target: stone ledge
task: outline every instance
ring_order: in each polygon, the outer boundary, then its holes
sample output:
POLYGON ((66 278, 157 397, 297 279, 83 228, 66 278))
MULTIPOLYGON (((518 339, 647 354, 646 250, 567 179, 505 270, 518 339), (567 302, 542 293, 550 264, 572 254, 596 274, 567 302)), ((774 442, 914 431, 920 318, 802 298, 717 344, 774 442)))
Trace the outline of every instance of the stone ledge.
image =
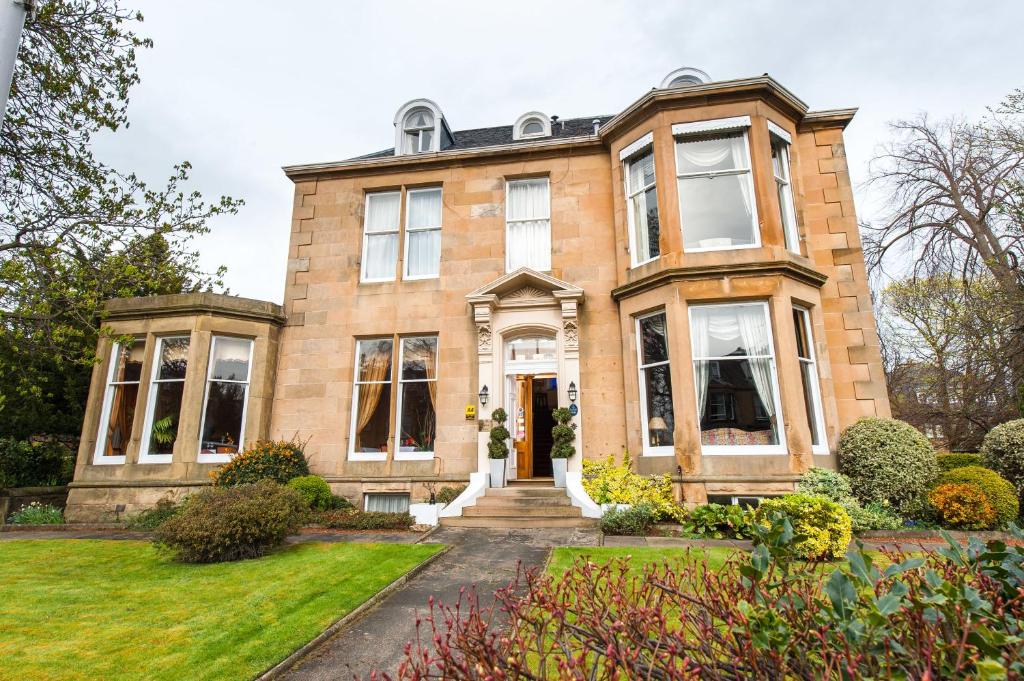
POLYGON ((820 288, 829 279, 826 275, 813 268, 795 262, 783 260, 745 263, 667 268, 637 280, 615 288, 611 293, 613 300, 618 301, 657 287, 676 282, 703 279, 715 279, 726 277, 785 276, 820 288))
POLYGON ((260 300, 206 292, 109 299, 104 305, 105 320, 125 320, 182 315, 211 315, 265 322, 279 326, 285 323, 286 317, 283 307, 272 302, 260 300))

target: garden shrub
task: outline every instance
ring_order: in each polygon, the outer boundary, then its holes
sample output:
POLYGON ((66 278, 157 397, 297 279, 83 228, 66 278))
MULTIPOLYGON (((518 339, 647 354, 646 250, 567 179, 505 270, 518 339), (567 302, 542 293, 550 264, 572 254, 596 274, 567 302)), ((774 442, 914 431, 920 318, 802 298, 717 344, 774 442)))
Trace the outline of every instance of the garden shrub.
POLYGON ((943 483, 934 488, 929 495, 929 502, 936 510, 943 525, 954 528, 969 530, 982 530, 991 528, 997 521, 996 513, 987 496, 978 485, 971 483, 943 483))
POLYGON ((155 540, 157 544, 170 550, 179 561, 194 563, 210 563, 255 558, 282 544, 287 536, 298 531, 309 512, 297 491, 267 479, 257 483, 206 489, 191 496, 182 509, 155 529, 155 540))
POLYGON ((163 498, 158 501, 154 507, 126 517, 126 526, 130 529, 144 531, 150 531, 154 530, 180 511, 181 505, 169 498, 163 498))
POLYGON ((323 478, 315 475, 307 475, 293 478, 287 482, 287 486, 297 491, 309 508, 316 511, 332 509, 333 496, 329 485, 323 478))
POLYGON ((982 444, 980 453, 985 466, 997 472, 1015 486, 1019 493, 1024 493, 1024 418, 997 425, 985 437, 982 444))
POLYGON ((574 445, 575 435, 575 427, 571 424, 572 414, 568 408, 561 407, 552 410, 552 417, 556 422, 552 429, 552 444, 550 454, 551 458, 569 459, 577 452, 574 445))
POLYGON ((230 486, 256 483, 263 480, 270 480, 284 484, 293 478, 310 475, 309 467, 300 444, 290 441, 274 441, 260 440, 251 447, 235 457, 211 473, 215 486, 230 486))
POLYGON ((506 459, 510 453, 507 444, 510 434, 504 424, 507 419, 507 414, 505 410, 499 407, 491 412, 491 420, 494 421, 489 434, 488 451, 488 459, 506 459))
POLYGON ((875 530, 894 530, 903 527, 903 519, 892 510, 886 502, 871 502, 863 507, 853 494, 851 482, 847 476, 837 471, 821 468, 811 468, 802 475, 797 484, 797 492, 822 497, 840 505, 851 518, 853 531, 860 532, 875 530))
POLYGON ((22 441, 11 438, 0 438, 0 488, 56 486, 65 485, 72 480, 74 469, 74 458, 69 448, 60 442, 53 440, 46 440, 35 442, 22 441))
POLYGON ((924 496, 938 474, 935 450, 927 438, 912 426, 902 421, 870 417, 861 419, 843 431, 838 442, 840 470, 849 477, 854 495, 863 504, 874 502, 888 502, 899 514, 917 498, 924 496))
POLYGON ((466 489, 467 485, 457 486, 458 487, 448 486, 443 486, 437 494, 436 499, 438 503, 446 505, 451 503, 466 489))
POLYGON ((713 503, 699 506, 690 511, 682 522, 684 529, 689 533, 705 537, 718 539, 727 538, 749 538, 751 534, 752 512, 737 505, 722 505, 713 503))
POLYGON ((646 503, 654 508, 659 520, 668 519, 679 521, 685 519, 685 511, 674 499, 670 475, 659 475, 643 476, 632 471, 630 459, 628 451, 624 456, 621 464, 617 465, 611 454, 605 461, 583 460, 583 487, 590 497, 598 504, 624 504, 635 505, 646 503))
POLYGON ((43 525, 64 524, 63 512, 61 508, 48 504, 42 504, 34 501, 29 504, 16 511, 9 516, 8 521, 11 524, 24 525, 43 525))
POLYGON ((937 461, 940 471, 943 472, 957 468, 969 466, 978 466, 982 465, 982 460, 980 455, 976 453, 960 452, 954 452, 950 453, 942 453, 937 455, 937 461))
POLYGON ((355 508, 352 502, 344 496, 332 494, 329 510, 340 510, 353 509, 355 508))
POLYGON ((468 590, 454 603, 430 602, 419 637, 405 651, 400 679, 666 679, 785 679, 789 680, 890 679, 1018 679, 1024 663, 1020 624, 1024 619, 1024 547, 994 541, 965 548, 953 542, 920 555, 893 552, 881 557, 855 546, 848 555, 848 562, 820 570, 795 562, 792 528, 783 521, 759 530, 758 545, 752 553, 737 552, 720 568, 698 551, 674 560, 632 565, 628 558, 606 562, 583 556, 558 577, 521 569, 515 582, 492 597, 468 590), (502 613, 501 635, 494 635, 494 614, 502 613))
POLYGON ((829 560, 844 555, 852 537, 852 522, 849 516, 841 506, 822 497, 796 493, 776 498, 764 499, 755 511, 754 522, 763 525, 771 525, 774 513, 781 514, 788 518, 794 530, 801 538, 794 543, 794 550, 802 557, 808 560, 829 560))
POLYGON ((652 506, 644 502, 635 506, 619 509, 610 509, 601 517, 601 531, 607 535, 645 536, 658 519, 657 510, 652 506))
POLYGON ((969 466, 961 468, 955 468, 940 475, 936 483, 940 485, 950 483, 968 483, 977 485, 987 497, 997 516, 997 524, 1001 526, 1016 520, 1019 512, 1019 503, 1016 490, 1012 484, 993 470, 978 466, 969 466))
POLYGON ((355 510, 325 512, 320 515, 319 521, 323 526, 334 529, 359 530, 408 530, 415 522, 414 518, 408 513, 374 512, 367 512, 355 510))

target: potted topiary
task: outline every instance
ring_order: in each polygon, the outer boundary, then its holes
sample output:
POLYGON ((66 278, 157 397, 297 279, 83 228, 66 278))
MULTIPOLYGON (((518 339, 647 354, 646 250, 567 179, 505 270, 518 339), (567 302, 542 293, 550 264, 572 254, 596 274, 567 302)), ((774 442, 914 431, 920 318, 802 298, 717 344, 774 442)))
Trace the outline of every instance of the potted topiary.
POLYGON ((510 435, 508 430, 503 426, 508 416, 504 409, 498 408, 492 412, 491 417, 494 424, 491 429, 488 445, 488 456, 490 467, 490 487, 495 488, 504 487, 506 462, 509 452, 507 441, 510 435))
POLYGON ((576 452, 574 445, 575 435, 575 424, 570 424, 573 414, 565 407, 555 409, 551 414, 557 424, 552 428, 552 438, 553 442, 551 452, 555 488, 564 488, 566 483, 567 459, 573 456, 576 452))

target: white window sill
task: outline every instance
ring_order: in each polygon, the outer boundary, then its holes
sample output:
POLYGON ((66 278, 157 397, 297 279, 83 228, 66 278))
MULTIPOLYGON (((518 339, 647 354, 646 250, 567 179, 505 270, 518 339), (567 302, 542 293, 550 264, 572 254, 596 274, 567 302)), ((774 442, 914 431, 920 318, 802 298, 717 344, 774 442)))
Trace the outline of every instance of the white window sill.
POLYGON ((707 247, 698 247, 688 248, 684 247, 684 253, 695 253, 710 252, 734 250, 740 250, 760 248, 762 244, 756 243, 754 244, 729 246, 707 247))
POLYGON ((407 452, 399 451, 395 453, 394 460, 399 461, 429 461, 434 459, 434 452, 424 452, 420 451, 414 452, 407 452))
POLYGON ((635 269, 656 261, 660 259, 660 253, 659 255, 643 261, 633 263, 631 266, 631 269, 635 269))
POLYGON ((98 456, 93 459, 93 465, 122 465, 126 463, 126 456, 114 456, 110 457, 98 456))
POLYGON ((139 464, 168 464, 172 462, 172 455, 140 455, 138 461, 139 464))
POLYGON ((642 456, 647 457, 665 457, 674 456, 675 453, 674 446, 663 446, 661 447, 652 447, 643 449, 642 456))
POLYGON ((197 463, 226 463, 230 461, 233 455, 229 454, 205 453, 200 453, 197 458, 197 463))
POLYGON ((812 446, 812 454, 817 455, 828 455, 829 451, 827 447, 823 446, 812 446))
POLYGON ((353 461, 369 461, 382 462, 387 460, 387 452, 349 452, 348 460, 353 461))

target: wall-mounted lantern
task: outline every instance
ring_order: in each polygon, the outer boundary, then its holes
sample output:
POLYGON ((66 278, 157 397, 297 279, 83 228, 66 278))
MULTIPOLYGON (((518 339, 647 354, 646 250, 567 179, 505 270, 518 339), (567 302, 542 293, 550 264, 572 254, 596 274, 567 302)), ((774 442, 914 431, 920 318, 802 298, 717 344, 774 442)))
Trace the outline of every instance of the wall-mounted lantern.
POLYGON ((481 406, 486 406, 488 401, 489 393, 488 387, 485 384, 481 389, 478 396, 481 406))
POLYGON ((577 400, 578 394, 577 388, 575 382, 570 382, 569 387, 567 392, 569 400, 574 403, 577 400))

